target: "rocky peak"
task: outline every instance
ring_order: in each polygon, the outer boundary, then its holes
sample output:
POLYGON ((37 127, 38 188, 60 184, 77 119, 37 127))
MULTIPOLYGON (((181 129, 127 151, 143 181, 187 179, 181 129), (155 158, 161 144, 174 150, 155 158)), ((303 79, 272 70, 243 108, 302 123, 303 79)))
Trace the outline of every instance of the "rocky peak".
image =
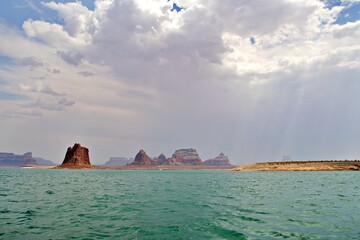
POLYGON ((216 160, 229 160, 228 156, 224 155, 226 154, 220 153, 219 156, 215 157, 216 160))
POLYGON ((141 149, 137 154, 135 157, 134 161, 130 164, 133 165, 151 165, 153 164, 153 160, 149 157, 143 149, 141 149))
POLYGON ((91 165, 89 156, 89 152, 88 148, 84 147, 82 147, 79 143, 75 143, 73 147, 68 147, 63 163, 59 166, 62 167, 66 167, 75 168, 79 167, 83 168, 84 167, 91 167, 91 165))
POLYGON ((202 164, 209 166, 226 166, 231 165, 229 160, 228 156, 224 155, 226 154, 220 153, 219 156, 216 157, 212 159, 207 160, 202 164))
POLYGON ((161 165, 165 163, 167 159, 166 158, 166 157, 163 153, 159 155, 157 159, 159 165, 161 165))

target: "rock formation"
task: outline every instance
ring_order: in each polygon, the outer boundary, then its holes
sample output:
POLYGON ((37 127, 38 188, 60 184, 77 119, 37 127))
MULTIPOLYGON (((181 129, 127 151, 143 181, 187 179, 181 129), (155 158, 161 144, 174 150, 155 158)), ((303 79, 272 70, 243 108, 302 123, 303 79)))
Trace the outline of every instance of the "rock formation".
POLYGON ((175 158, 169 157, 171 158, 166 159, 166 163, 165 161, 164 165, 177 165, 175 158))
POLYGON ((5 166, 18 166, 31 165, 35 165, 37 164, 36 160, 32 157, 32 153, 30 152, 28 152, 22 155, 17 155, 13 153, 0 153, 0 165, 5 166))
POLYGON ((133 165, 153 165, 155 164, 154 160, 151 159, 142 148, 137 154, 135 157, 134 161, 130 164, 133 165))
POLYGON ((195 149, 191 148, 189 149, 179 149, 175 151, 175 152, 170 159, 167 159, 167 163, 173 165, 189 165, 194 166, 203 164, 202 163, 202 161, 197 153, 197 152, 195 149))
POLYGON ((166 160, 166 156, 162 153, 157 157, 156 157, 153 159, 154 163, 154 164, 159 165, 163 165, 165 164, 167 159, 166 160))
POLYGON ((222 153, 219 153, 221 154, 213 159, 206 160, 203 164, 207 166, 228 166, 232 165, 230 164, 228 156, 226 156, 222 153))
POLYGON ((131 163, 132 163, 133 160, 128 158, 122 157, 110 157, 109 161, 108 161, 103 165, 106 166, 110 166, 108 167, 115 166, 125 166, 131 163))
POLYGON ((75 143, 73 147, 69 147, 67 150, 64 161, 63 162, 59 167, 68 168, 87 168, 91 167, 91 165, 89 155, 89 151, 86 147, 82 147, 79 143, 75 143))

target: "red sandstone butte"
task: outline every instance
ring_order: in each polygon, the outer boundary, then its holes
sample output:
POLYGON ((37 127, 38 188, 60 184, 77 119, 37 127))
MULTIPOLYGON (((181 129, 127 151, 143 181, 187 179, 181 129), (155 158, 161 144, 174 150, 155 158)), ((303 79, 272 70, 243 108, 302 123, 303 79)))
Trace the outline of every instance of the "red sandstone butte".
POLYGON ((87 147, 82 147, 79 143, 75 143, 73 147, 69 147, 67 150, 63 163, 58 167, 63 168, 90 168, 91 166, 89 155, 89 151, 87 147))
POLYGON ((141 149, 135 157, 134 161, 130 164, 133 165, 144 165, 148 166, 149 165, 153 165, 154 163, 154 161, 147 155, 145 151, 141 149))

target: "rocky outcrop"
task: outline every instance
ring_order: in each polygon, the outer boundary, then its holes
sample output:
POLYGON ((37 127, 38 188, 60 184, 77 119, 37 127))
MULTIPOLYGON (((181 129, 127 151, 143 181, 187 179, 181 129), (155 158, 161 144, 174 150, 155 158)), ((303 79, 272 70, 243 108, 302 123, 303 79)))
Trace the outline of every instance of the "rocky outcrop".
POLYGON ((89 151, 86 147, 82 147, 79 143, 75 143, 73 147, 68 147, 63 163, 58 167, 67 168, 87 168, 91 167, 91 165, 89 155, 89 151))
POLYGON ((162 153, 157 157, 153 158, 154 164, 157 165, 163 165, 165 164, 167 159, 166 160, 166 156, 162 153))
POLYGON ((166 159, 166 163, 165 161, 164 165, 177 165, 176 160, 176 159, 171 157, 171 158, 166 159))
POLYGON ((229 166, 231 165, 229 159, 227 155, 226 157, 223 153, 219 153, 221 154, 213 159, 205 160, 203 164, 207 166, 229 166))
POLYGON ((37 164, 36 160, 32 157, 32 153, 30 152, 28 152, 22 155, 17 155, 13 153, 0 153, 0 165, 3 166, 18 166, 31 165, 35 165, 37 164))
POLYGON ((107 167, 118 166, 125 166, 132 163, 133 160, 128 158, 122 157, 110 157, 109 161, 108 161, 102 166, 109 166, 107 167))
POLYGON ((176 150, 172 156, 172 159, 168 159, 167 162, 169 164, 174 163, 177 165, 188 165, 192 166, 201 165, 202 163, 202 161, 198 154, 196 150, 192 148, 188 149, 180 149, 176 150))
POLYGON ((135 157, 134 161, 130 164, 133 165, 142 165, 144 166, 149 165, 153 165, 155 164, 154 160, 149 157, 143 149, 141 149, 137 154, 135 157))

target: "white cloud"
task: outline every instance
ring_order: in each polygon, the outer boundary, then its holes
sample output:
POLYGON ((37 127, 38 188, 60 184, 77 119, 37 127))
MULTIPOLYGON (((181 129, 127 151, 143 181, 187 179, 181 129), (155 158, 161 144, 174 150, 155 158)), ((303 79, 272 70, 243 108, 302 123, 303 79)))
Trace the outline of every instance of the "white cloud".
POLYGON ((84 57, 81 53, 77 52, 69 52, 57 51, 57 55, 61 57, 63 60, 69 64, 74 65, 76 66, 80 64, 84 57))
POLYGON ((42 82, 35 82, 37 83, 33 86, 29 86, 22 84, 20 84, 20 89, 26 91, 42 93, 47 94, 54 96, 62 96, 65 94, 62 94, 53 90, 53 89, 46 85, 42 82))
POLYGON ((29 66, 31 70, 32 70, 36 68, 44 66, 44 64, 40 61, 33 57, 22 57, 24 58, 19 58, 15 59, 15 63, 18 65, 23 66, 29 66))
POLYGON ((107 153, 131 156, 139 148, 144 148, 155 155, 181 147, 197 147, 204 159, 215 156, 223 151, 238 163, 259 160, 277 160, 285 153, 299 158, 327 156, 325 152, 327 146, 332 146, 329 157, 354 156, 360 152, 353 147, 346 147, 345 141, 337 144, 334 139, 356 140, 349 129, 357 129, 359 115, 356 104, 359 100, 355 95, 360 86, 355 82, 359 75, 359 21, 338 26, 335 21, 345 6, 327 8, 323 2, 311 0, 241 1, 226 0, 221 2, 211 0, 175 1, 185 9, 179 13, 170 12, 172 1, 136 1, 108 0, 95 2, 95 11, 89 10, 79 2, 65 3, 50 2, 43 5, 57 11, 64 21, 64 25, 38 20, 27 20, 22 27, 29 38, 24 38, 18 33, 0 27, 1 32, 10 32, 22 50, 11 48, 10 37, 0 34, 0 53, 12 58, 37 60, 40 64, 31 73, 20 64, 1 71, 0 76, 8 82, 12 91, 24 91, 31 99, 11 106, 17 109, 24 107, 40 112, 48 122, 41 123, 47 131, 53 131, 64 139, 71 139, 74 134, 102 149, 98 154, 99 162, 107 160, 107 153), (65 124, 64 130, 51 129, 50 125, 58 125, 65 124), (118 153, 109 148, 116 143, 121 145, 118 153), (58 74, 51 74, 48 69, 56 69, 58 74), (250 38, 255 38, 255 43, 251 43, 250 38), (40 82, 33 81, 42 78, 40 82))
POLYGON ((35 37, 47 43, 51 46, 58 47, 66 47, 68 48, 74 46, 80 47, 87 44, 89 40, 86 36, 71 36, 68 32, 64 30, 64 27, 58 24, 51 23, 35 20, 35 21, 30 19, 23 23, 23 28, 26 34, 31 37, 35 37))

